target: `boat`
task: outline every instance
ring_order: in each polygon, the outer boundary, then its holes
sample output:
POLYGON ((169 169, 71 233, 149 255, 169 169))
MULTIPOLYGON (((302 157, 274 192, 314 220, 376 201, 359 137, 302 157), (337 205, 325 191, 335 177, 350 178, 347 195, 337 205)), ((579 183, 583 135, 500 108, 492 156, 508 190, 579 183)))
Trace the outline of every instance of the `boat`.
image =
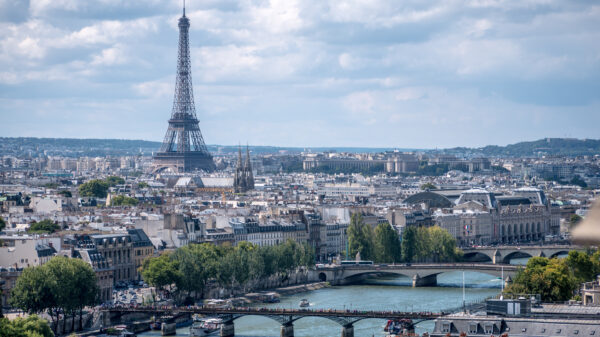
POLYGON ((114 330, 117 334, 116 336, 119 337, 136 337, 136 334, 127 330, 127 326, 125 325, 118 325, 113 328, 114 330))
POLYGON ((300 302, 299 306, 302 307, 308 307, 310 304, 308 300, 306 299, 302 299, 300 302))
POLYGON ((411 319, 398 319, 394 320, 388 320, 383 330, 389 334, 386 336, 396 336, 400 337, 409 336, 418 336, 418 334, 415 334, 414 325, 411 319))
POLYGON ((221 318, 206 318, 195 322, 190 328, 190 337, 209 336, 215 336, 219 335, 221 326, 223 322, 221 318))

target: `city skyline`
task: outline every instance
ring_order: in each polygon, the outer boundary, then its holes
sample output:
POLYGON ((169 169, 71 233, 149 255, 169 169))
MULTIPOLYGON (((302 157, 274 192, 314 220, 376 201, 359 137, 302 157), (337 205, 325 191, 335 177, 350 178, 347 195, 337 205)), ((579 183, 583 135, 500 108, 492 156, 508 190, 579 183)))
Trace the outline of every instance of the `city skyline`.
MULTIPOLYGON (((472 147, 507 144, 549 137, 597 138, 600 47, 595 44, 600 34, 597 19, 600 7, 580 2, 529 1, 516 3, 474 1, 464 4, 441 2, 426 6, 419 3, 403 3, 401 7, 384 2, 360 2, 302 3, 293 1, 261 3, 246 2, 188 1, 186 14, 191 20, 190 41, 197 112, 207 144, 228 144, 243 143, 297 147, 338 146, 425 148, 472 147)), ((177 19, 181 14, 181 1, 159 2, 80 2, 68 1, 0 2, 0 100, 0 117, 4 136, 143 139, 161 141, 171 109, 177 53, 177 19)))

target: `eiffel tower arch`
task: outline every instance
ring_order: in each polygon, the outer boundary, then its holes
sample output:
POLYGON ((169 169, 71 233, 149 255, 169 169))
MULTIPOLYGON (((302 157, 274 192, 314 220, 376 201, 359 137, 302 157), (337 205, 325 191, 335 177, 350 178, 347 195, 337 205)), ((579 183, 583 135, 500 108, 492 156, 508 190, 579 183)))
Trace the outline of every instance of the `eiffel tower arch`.
POLYGON ((216 169, 213 159, 206 146, 199 126, 199 122, 196 116, 192 83, 189 41, 189 20, 185 15, 185 5, 182 16, 179 20, 179 37, 176 81, 173 107, 167 130, 160 151, 154 154, 152 171, 156 173, 164 171, 170 171, 176 173, 197 171, 201 170, 210 172, 216 169))

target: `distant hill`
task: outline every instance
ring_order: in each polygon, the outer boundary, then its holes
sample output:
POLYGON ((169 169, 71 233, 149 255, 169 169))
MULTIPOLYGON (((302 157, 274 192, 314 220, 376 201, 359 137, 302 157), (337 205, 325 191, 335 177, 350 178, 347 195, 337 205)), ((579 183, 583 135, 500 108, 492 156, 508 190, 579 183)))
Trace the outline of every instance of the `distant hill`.
POLYGON ((504 146, 491 145, 479 148, 469 148, 461 147, 443 150, 443 152, 450 153, 479 153, 483 155, 492 157, 496 156, 505 157, 526 157, 537 156, 541 154, 548 155, 578 156, 583 155, 595 155, 600 154, 600 140, 596 139, 549 138, 532 141, 521 142, 504 146))
MULTIPOLYGON (((106 139, 43 138, 21 137, 0 137, 0 155, 10 155, 21 156, 26 155, 35 156, 44 155, 51 156, 56 155, 76 157, 81 156, 103 156, 110 155, 114 156, 131 155, 150 155, 161 147, 161 142, 140 140, 106 139)), ((472 154, 493 157, 501 156, 506 157, 527 157, 544 155, 560 155, 571 156, 600 154, 600 140, 586 139, 548 138, 534 141, 521 142, 505 146, 497 146, 493 145, 477 148, 459 147, 434 151, 453 154, 472 154)), ((256 154, 283 153, 297 153, 308 150, 315 152, 333 151, 337 152, 368 153, 391 151, 398 148, 325 147, 302 148, 298 147, 250 146, 251 151, 256 154)), ((224 154, 237 152, 239 146, 225 145, 207 145, 208 149, 213 153, 224 154)), ((435 150, 397 149, 403 151, 433 151, 435 150)))
MULTIPOLYGON (((161 143, 152 141, 115 139, 91 139, 57 138, 11 137, 0 137, 0 155, 11 155, 20 156, 25 155, 36 156, 40 155, 77 157, 82 156, 102 156, 145 155, 149 155, 159 150, 161 143)), ((344 147, 327 147, 309 148, 265 146, 250 146, 251 151, 258 154, 281 153, 299 153, 309 149, 315 152, 331 151, 344 152, 380 152, 392 150, 394 148, 366 148, 344 147)), ((221 154, 234 153, 238 151, 238 145, 207 145, 208 150, 213 153, 221 154)), ((411 149, 401 149, 407 151, 411 149)))

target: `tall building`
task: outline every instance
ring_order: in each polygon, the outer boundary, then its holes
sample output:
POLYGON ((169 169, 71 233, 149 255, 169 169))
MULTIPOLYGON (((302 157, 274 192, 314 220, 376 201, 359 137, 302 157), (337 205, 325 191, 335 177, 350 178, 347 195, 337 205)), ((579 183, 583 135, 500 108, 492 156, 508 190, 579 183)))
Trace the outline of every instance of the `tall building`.
POLYGON ((254 179, 250 160, 249 149, 247 145, 246 152, 246 157, 244 162, 242 159, 241 148, 238 149, 238 161, 235 173, 234 180, 234 189, 236 193, 242 193, 254 189, 254 179))
POLYGON ((168 169, 173 172, 190 172, 199 170, 210 171, 215 170, 215 165, 211 156, 206 147, 195 111, 191 72, 191 65, 189 43, 189 20, 185 15, 185 7, 183 8, 183 15, 179 20, 179 42, 175 94, 172 112, 167 131, 160 150, 154 155, 153 172, 160 172, 168 169))

